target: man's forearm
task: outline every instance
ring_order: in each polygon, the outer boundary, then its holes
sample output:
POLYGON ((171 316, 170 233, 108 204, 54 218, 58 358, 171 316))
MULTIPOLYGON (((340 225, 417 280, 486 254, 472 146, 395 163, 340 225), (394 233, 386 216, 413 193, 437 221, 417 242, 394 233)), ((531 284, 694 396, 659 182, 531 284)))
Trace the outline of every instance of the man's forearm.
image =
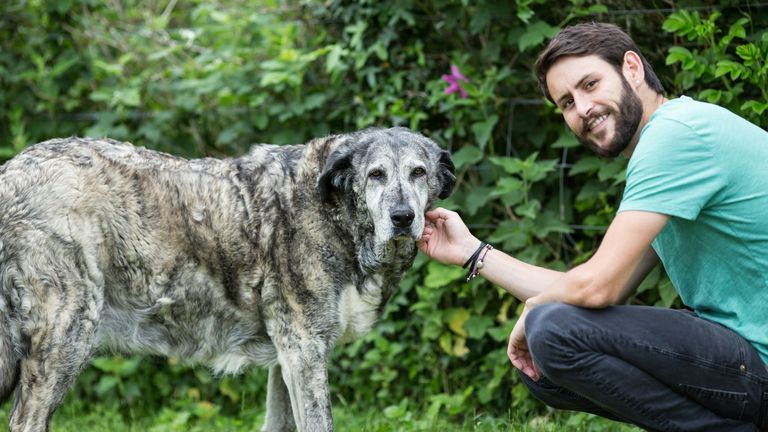
POLYGON ((486 255, 480 275, 491 282, 503 288, 522 301, 538 295, 564 275, 565 273, 528 264, 495 249, 486 255))

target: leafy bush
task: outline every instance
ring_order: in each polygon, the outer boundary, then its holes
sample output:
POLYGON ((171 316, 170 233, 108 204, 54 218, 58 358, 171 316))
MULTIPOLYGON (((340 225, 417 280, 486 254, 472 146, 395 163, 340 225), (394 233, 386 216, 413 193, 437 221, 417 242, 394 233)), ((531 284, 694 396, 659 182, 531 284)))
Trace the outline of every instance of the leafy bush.
MULTIPOLYGON (((562 270, 587 259, 594 251, 620 200, 626 161, 599 159, 580 148, 555 108, 541 97, 531 70, 538 52, 562 25, 588 20, 613 21, 630 31, 660 75, 670 95, 685 94, 724 105, 765 128, 768 84, 766 10, 726 0, 715 2, 685 1, 677 11, 665 10, 667 2, 638 2, 451 0, 373 2, 369 0, 302 1, 286 5, 272 0, 190 1, 128 0, 121 2, 59 0, 48 2, 9 1, 0 6, 0 158, 6 159, 33 142, 64 135, 107 136, 190 157, 240 154, 255 142, 298 143, 325 134, 374 126, 404 125, 419 130, 453 151, 459 183, 455 194, 441 205, 460 211, 477 235, 527 262, 562 270), (469 80, 461 82, 469 97, 445 93, 452 64, 469 80)), ((382 407, 385 417, 404 418, 419 409, 429 418, 472 415, 476 412, 541 414, 544 410, 521 385, 505 357, 505 340, 521 309, 516 299, 480 279, 465 283, 462 271, 419 257, 373 333, 336 351, 331 361, 331 380, 340 403, 382 407)), ((161 359, 99 357, 81 378, 74 394, 78 399, 127 403, 130 409, 156 410, 164 398, 175 396, 202 415, 219 409, 226 413, 263 398, 264 373, 218 380, 205 371, 161 359)), ((643 284, 634 302, 679 307, 672 285, 658 268, 643 284)))

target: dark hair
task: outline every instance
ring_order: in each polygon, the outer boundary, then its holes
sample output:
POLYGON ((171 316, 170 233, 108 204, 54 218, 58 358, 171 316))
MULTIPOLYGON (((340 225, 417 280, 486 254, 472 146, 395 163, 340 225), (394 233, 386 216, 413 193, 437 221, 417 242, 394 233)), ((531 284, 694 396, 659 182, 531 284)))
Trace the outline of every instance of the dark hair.
POLYGON ((649 87, 661 95, 664 91, 663 86, 650 65, 630 37, 616 25, 596 22, 578 24, 564 28, 553 38, 538 58, 535 65, 537 80, 542 91, 549 100, 554 102, 548 89, 546 81, 546 75, 549 70, 559 59, 569 56, 582 57, 592 55, 596 55, 611 65, 621 74, 625 52, 634 51, 641 58, 645 74, 645 80, 649 87))

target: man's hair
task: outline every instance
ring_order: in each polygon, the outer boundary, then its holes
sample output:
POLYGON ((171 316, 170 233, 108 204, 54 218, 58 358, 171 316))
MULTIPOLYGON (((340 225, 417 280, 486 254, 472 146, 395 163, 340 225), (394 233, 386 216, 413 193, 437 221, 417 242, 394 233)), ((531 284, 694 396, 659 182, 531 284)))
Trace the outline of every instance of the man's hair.
POLYGON ((664 91, 663 86, 650 65, 631 38, 616 25, 605 23, 592 23, 578 24, 564 28, 553 38, 538 58, 535 66, 537 79, 540 87, 544 94, 550 101, 554 102, 547 86, 546 75, 551 67, 560 59, 569 56, 582 57, 592 55, 596 55, 611 65, 621 74, 624 58, 624 54, 628 51, 634 51, 640 58, 644 68, 645 80, 649 87, 661 95, 664 91))

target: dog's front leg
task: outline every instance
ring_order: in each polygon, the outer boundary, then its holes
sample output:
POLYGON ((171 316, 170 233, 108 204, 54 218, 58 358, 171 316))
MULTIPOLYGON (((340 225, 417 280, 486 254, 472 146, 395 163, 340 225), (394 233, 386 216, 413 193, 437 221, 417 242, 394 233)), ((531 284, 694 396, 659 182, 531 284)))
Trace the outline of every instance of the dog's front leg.
POLYGON ((278 364, 271 367, 269 371, 267 394, 266 414, 264 424, 260 432, 291 432, 296 429, 292 411, 290 397, 285 383, 283 379, 280 365, 278 364))
POLYGON ((327 343, 319 338, 309 337, 307 331, 290 331, 278 332, 277 337, 273 336, 273 341, 277 349, 279 362, 283 378, 289 394, 293 416, 299 432, 321 432, 333 430, 332 416, 327 373, 327 362, 328 348, 327 343))

